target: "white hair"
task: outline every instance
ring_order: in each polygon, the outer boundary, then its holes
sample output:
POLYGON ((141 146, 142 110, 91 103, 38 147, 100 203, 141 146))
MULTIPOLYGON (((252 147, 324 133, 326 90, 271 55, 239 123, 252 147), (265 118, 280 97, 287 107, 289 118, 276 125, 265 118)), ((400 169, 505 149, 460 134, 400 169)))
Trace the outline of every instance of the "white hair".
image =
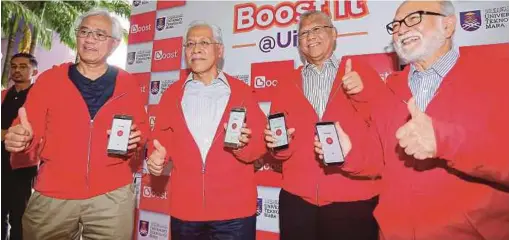
POLYGON ((89 11, 78 17, 75 23, 75 28, 79 28, 83 20, 88 17, 93 16, 103 16, 108 18, 111 22, 111 34, 112 38, 119 40, 123 37, 122 36, 123 29, 119 20, 115 17, 108 11, 104 9, 93 9, 89 11))
POLYGON ((184 36, 187 36, 187 34, 189 31, 191 29, 195 27, 207 27, 211 29, 213 34, 213 37, 215 41, 221 44, 223 44, 222 32, 221 28, 216 25, 207 23, 207 22, 201 20, 197 20, 192 22, 188 25, 188 27, 184 36))
POLYGON ((333 26, 332 20, 330 16, 325 13, 321 11, 314 10, 310 10, 300 15, 299 26, 299 31, 302 26, 302 23, 305 19, 313 17, 318 17, 325 21, 326 22, 328 26, 333 26))
POLYGON ((453 1, 447 0, 446 0, 439 1, 439 3, 441 8, 442 14, 447 15, 445 16, 455 15, 455 8, 452 2, 453 1))

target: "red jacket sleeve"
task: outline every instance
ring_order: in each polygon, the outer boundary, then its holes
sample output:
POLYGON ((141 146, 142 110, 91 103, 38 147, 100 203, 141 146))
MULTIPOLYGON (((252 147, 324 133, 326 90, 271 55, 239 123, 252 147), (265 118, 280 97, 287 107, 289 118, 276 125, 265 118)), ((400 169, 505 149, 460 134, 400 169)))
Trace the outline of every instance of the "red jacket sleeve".
MULTIPOLYGON (((352 70, 357 72, 361 78, 364 88, 360 93, 352 95, 345 94, 354 109, 351 113, 349 119, 353 119, 350 124, 344 119, 342 126, 344 130, 349 136, 352 143, 352 150, 346 158, 342 170, 353 176, 360 176, 376 178, 380 176, 384 166, 383 149, 379 131, 374 121, 376 111, 382 112, 384 107, 381 103, 387 92, 386 87, 379 74, 370 66, 362 61, 352 59, 352 70)), ((340 68, 340 74, 344 76, 346 61, 342 61, 340 68)))
POLYGON ((155 151, 153 141, 158 140, 161 145, 166 149, 167 154, 165 160, 165 165, 171 160, 172 146, 171 142, 173 138, 174 133, 173 129, 171 125, 170 113, 164 109, 170 109, 169 104, 172 104, 172 100, 175 94, 171 87, 163 94, 159 103, 154 110, 155 122, 153 130, 152 130, 150 139, 147 145, 147 158, 155 151))
POLYGON ((4 90, 2 90, 1 93, 1 101, 3 102, 8 90, 6 89, 4 90))
MULTIPOLYGON (((45 128, 46 130, 47 113, 50 103, 46 95, 52 92, 51 73, 43 72, 39 77, 30 90, 23 106, 26 110, 28 121, 30 122, 33 132, 33 137, 32 141, 25 151, 20 153, 12 153, 11 158, 14 162, 18 159, 27 159, 23 154, 28 154, 28 162, 23 163, 24 167, 31 166, 35 166, 39 164, 38 151, 39 146, 44 144, 45 128)), ((12 126, 20 124, 20 120, 19 117, 13 121, 12 126)), ((10 163, 17 167, 19 163, 10 163)))
POLYGON ((353 176, 358 176, 374 178, 381 176, 384 167, 383 148, 377 129, 374 127, 368 127, 364 129, 360 129, 352 136, 352 132, 348 133, 352 142, 352 149, 349 155, 345 159, 345 163, 342 167, 342 170, 353 176))
POLYGON ((148 120, 148 116, 145 109, 145 101, 143 100, 143 96, 138 86, 136 79, 130 74, 131 78, 129 80, 132 84, 132 88, 130 92, 133 110, 133 119, 138 129, 141 133, 141 139, 138 145, 135 155, 130 159, 132 168, 137 170, 141 170, 143 161, 145 157, 145 151, 146 145, 151 133, 149 124, 148 120))
MULTIPOLYGON (((360 93, 348 96, 352 101, 354 108, 357 110, 364 120, 368 121, 372 121, 372 112, 373 104, 378 96, 377 96, 385 87, 385 85, 377 71, 367 64, 362 61, 358 60, 352 60, 352 71, 356 71, 359 75, 363 83, 363 89, 360 93)), ((341 74, 344 75, 345 67, 345 61, 343 61, 340 67, 341 74)))
POLYGON ((432 119, 437 143, 437 156, 446 160, 449 166, 468 174, 477 177, 509 186, 509 96, 507 92, 509 88, 509 83, 507 79, 509 75, 508 63, 505 61, 505 65, 486 72, 486 79, 490 79, 489 88, 484 89, 481 83, 476 90, 483 92, 482 97, 476 98, 468 102, 469 106, 469 115, 459 121, 453 122, 434 118, 432 119))
MULTIPOLYGON (((36 154, 16 153, 12 153, 10 158, 10 162, 12 169, 16 169, 34 166, 38 166, 38 160, 36 154)), ((8 90, 3 90, 1 93, 2 104, 6 96, 8 90)), ((7 129, 4 130, 7 131, 7 129)), ((3 138, 2 141, 4 141, 3 138)))
MULTIPOLYGON (((288 78, 283 81, 279 81, 278 90, 271 102, 270 110, 270 114, 281 113, 285 114, 285 123, 287 128, 295 128, 294 119, 299 117, 290 114, 291 110, 289 108, 293 106, 288 102, 290 98, 284 96, 289 92, 284 92, 296 87, 290 84, 293 83, 292 77, 299 77, 294 74, 300 74, 300 70, 295 70, 288 78)), ((272 157, 277 160, 286 160, 290 158, 295 150, 295 147, 299 144, 296 144, 298 132, 296 130, 290 143, 286 149, 279 150, 275 151, 269 148, 269 152, 272 157)))
POLYGON ((347 99, 348 97, 346 93, 342 95, 345 99, 345 103, 352 105, 343 107, 338 120, 342 128, 349 137, 352 144, 352 149, 348 155, 346 156, 344 165, 342 166, 342 170, 352 176, 359 176, 375 178, 380 176, 384 165, 383 158, 383 151, 378 132, 374 125, 364 119, 362 115, 356 109, 353 103, 347 99))
POLYGON ((246 105, 247 109, 246 126, 252 131, 251 138, 248 144, 242 148, 238 150, 233 151, 236 158, 244 162, 253 162, 262 157, 266 153, 266 149, 264 139, 264 134, 263 134, 267 121, 265 115, 261 110, 256 100, 252 91, 246 91, 247 97, 246 96, 247 101, 246 105))

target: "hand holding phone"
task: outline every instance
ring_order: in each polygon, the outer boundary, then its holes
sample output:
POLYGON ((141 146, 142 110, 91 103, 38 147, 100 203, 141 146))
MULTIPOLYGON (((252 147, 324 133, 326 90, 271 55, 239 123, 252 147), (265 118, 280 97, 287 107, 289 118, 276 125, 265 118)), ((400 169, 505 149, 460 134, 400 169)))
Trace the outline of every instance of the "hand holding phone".
POLYGON ((226 128, 226 132, 224 142, 225 147, 232 148, 238 148, 241 146, 240 137, 242 133, 241 130, 243 127, 246 117, 246 109, 244 108, 233 108, 230 112, 230 114, 228 122, 226 128))
POLYGON ((129 138, 130 140, 132 121, 132 117, 127 115, 115 115, 113 119, 112 126, 109 138, 107 149, 108 154, 123 155, 127 155, 128 152, 129 138))
POLYGON ((269 124, 270 132, 272 139, 270 139, 272 143, 272 149, 277 150, 285 149, 289 147, 288 134, 286 126, 285 118, 284 113, 274 113, 276 114, 269 115, 268 120, 269 120, 269 124))
POLYGON ((319 144, 315 144, 316 147, 320 147, 316 153, 323 153, 323 160, 325 165, 342 165, 345 160, 345 156, 341 145, 340 138, 338 134, 338 130, 333 122, 320 122, 316 124, 316 129, 318 137, 319 144))

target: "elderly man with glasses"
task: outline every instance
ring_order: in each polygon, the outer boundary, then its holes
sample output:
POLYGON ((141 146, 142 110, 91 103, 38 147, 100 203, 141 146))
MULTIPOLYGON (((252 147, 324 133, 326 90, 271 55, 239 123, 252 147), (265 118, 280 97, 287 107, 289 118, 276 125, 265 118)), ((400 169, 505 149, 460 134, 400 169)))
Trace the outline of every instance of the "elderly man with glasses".
POLYGON ((67 63, 52 68, 41 75, 29 93, 24 107, 19 110, 18 118, 5 136, 6 149, 11 152, 31 154, 41 161, 39 173, 35 185, 35 191, 29 201, 23 220, 23 240, 61 239, 113 239, 120 240, 131 239, 134 216, 135 197, 132 182, 134 172, 139 169, 140 161, 136 161, 143 148, 145 139, 149 131, 142 95, 135 79, 128 73, 106 63, 107 58, 117 47, 122 36, 122 29, 119 21, 103 10, 93 10, 80 17, 76 23, 77 51, 80 60, 77 64, 67 63), (114 115, 129 115, 133 121, 130 131, 126 155, 109 155, 107 149, 109 136, 114 115))
POLYGON ((371 102, 384 149, 384 167, 381 175, 384 185, 375 215, 380 227, 382 239, 421 239, 425 240, 446 239, 479 240, 483 239, 498 240, 509 239, 509 85, 508 81, 509 71, 507 58, 481 58, 477 56, 464 54, 453 46, 453 36, 457 22, 454 7, 450 1, 406 1, 398 9, 393 21, 386 26, 393 39, 396 51, 400 58, 408 64, 402 72, 395 73, 387 79, 388 91, 379 93, 377 99, 371 102))
POLYGON ((252 163, 266 153, 262 132, 267 120, 258 105, 249 86, 221 70, 221 63, 224 51, 221 29, 215 25, 200 21, 194 21, 189 25, 185 37, 185 57, 187 65, 192 72, 188 75, 182 74, 181 80, 174 84, 164 93, 156 110, 156 119, 149 151, 147 165, 151 174, 158 175, 162 173, 164 165, 172 163, 171 182, 171 239, 192 240, 211 239, 256 240, 256 218, 257 192, 252 163), (230 118, 236 116, 231 111, 235 108, 242 108, 246 114, 244 125, 227 124, 230 118), (240 144, 233 147, 224 145, 225 136, 233 129, 240 129, 240 136, 235 136, 240 144))
MULTIPOLYGON (((358 146, 368 145, 376 136, 369 127, 370 113, 361 111, 364 103, 358 99, 382 87, 383 81, 373 69, 359 61, 353 61, 346 56, 339 60, 333 53, 336 47, 337 31, 328 15, 318 11, 310 11, 300 15, 299 32, 299 50, 306 60, 305 65, 297 70, 284 81, 280 81, 280 94, 275 94, 271 108, 271 113, 285 113, 288 130, 289 149, 281 150, 274 149, 271 153, 276 159, 283 161, 283 183, 279 198, 280 234, 282 240, 309 240, 348 239, 369 240, 378 238, 378 227, 373 215, 373 211, 378 201, 379 181, 373 178, 352 178, 349 174, 350 162, 368 162, 375 158, 382 159, 380 147, 366 148, 358 146), (343 165, 325 165, 314 153, 315 123, 328 121, 337 122, 336 127, 339 131, 345 161, 343 165), (357 146, 353 149, 345 138, 342 129, 350 134, 350 140, 357 146)), ((275 139, 268 127, 265 132, 268 149, 274 147, 275 139)))

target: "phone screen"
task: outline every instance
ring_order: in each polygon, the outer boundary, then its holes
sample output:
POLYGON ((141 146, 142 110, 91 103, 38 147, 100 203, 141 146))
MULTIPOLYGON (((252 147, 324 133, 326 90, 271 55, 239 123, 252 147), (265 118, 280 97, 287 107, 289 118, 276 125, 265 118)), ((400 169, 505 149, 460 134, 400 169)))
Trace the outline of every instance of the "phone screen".
POLYGON ((114 117, 113 121, 107 149, 108 149, 108 153, 117 154, 126 154, 127 150, 130 132, 132 123, 132 119, 128 118, 124 118, 114 117))
POLYGON ((287 130, 285 122, 285 118, 283 114, 274 114, 276 115, 271 115, 269 118, 269 123, 272 134, 275 139, 276 139, 275 144, 276 145, 275 149, 281 149, 285 147, 288 147, 288 141, 287 130))
POLYGON ((230 115, 226 131, 225 138, 225 144, 230 147, 237 147, 240 143, 239 138, 241 134, 241 129, 243 125, 245 118, 246 112, 243 110, 231 110, 230 115))
POLYGON ((318 123, 316 126, 317 131, 320 143, 322 144, 322 149, 324 153, 324 164, 340 164, 344 162, 344 158, 339 139, 334 123, 318 123))

